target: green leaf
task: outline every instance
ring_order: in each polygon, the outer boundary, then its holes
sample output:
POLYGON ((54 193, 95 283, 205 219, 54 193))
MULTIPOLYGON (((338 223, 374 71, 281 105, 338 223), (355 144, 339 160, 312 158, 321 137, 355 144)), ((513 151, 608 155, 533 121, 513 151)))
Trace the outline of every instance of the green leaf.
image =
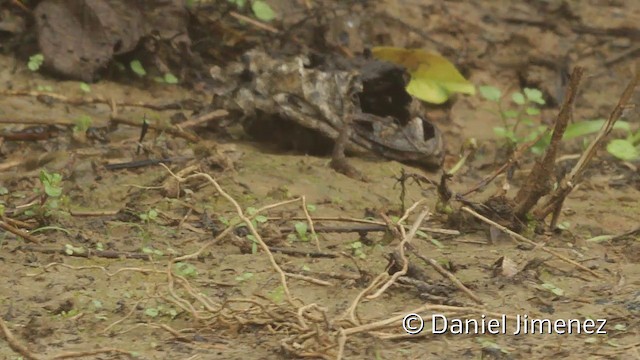
POLYGON ((0 195, 5 195, 9 193, 9 192, 8 188, 4 187, 5 186, 0 185, 0 195))
POLYGON ((61 174, 55 173, 51 174, 47 172, 44 168, 40 173, 40 180, 44 188, 46 194, 50 197, 57 197, 61 196, 62 192, 62 188, 60 185, 62 178, 61 174))
POLYGON ((91 91, 91 86, 84 82, 81 82, 80 84, 80 88, 83 92, 88 93, 92 92, 91 91))
POLYGON ((518 92, 516 92, 512 94, 512 101, 517 104, 520 105, 524 105, 526 102, 525 97, 522 93, 518 92))
POLYGON ((407 49, 391 47, 375 47, 371 49, 374 57, 403 66, 410 72, 411 80, 405 89, 408 93, 424 101, 435 104, 441 104, 446 102, 452 93, 460 93, 474 95, 476 91, 475 86, 464 77, 449 60, 439 54, 419 49, 407 49))
POLYGON ((278 286, 277 288, 269 292, 268 296, 274 303, 279 304, 283 301, 285 293, 284 294, 284 289, 282 286, 278 286))
POLYGON ((542 288, 549 290, 549 291, 558 296, 562 296, 564 295, 564 291, 553 284, 549 283, 544 283, 540 286, 542 286, 542 288))
POLYGON ((244 8, 245 4, 246 4, 246 0, 227 0, 231 3, 235 4, 238 9, 240 9, 244 8))
POLYGON ((508 133, 507 129, 504 127, 494 127, 493 130, 496 135, 500 137, 507 137, 507 133, 508 133))
POLYGON ((146 308, 144 312, 145 314, 146 315, 153 318, 157 317, 159 314, 159 310, 156 308, 146 308))
POLYGON ((198 275, 198 272, 194 265, 191 264, 186 262, 177 262, 175 265, 175 270, 178 275, 185 277, 194 277, 198 275))
POLYGON ((501 91, 497 88, 492 86, 485 85, 483 86, 479 86, 478 90, 481 96, 490 101, 498 102, 502 96, 502 95, 501 91))
POLYGON ((100 300, 94 299, 93 298, 92 303, 93 307, 96 309, 101 309, 103 308, 103 304, 100 300))
POLYGON ((265 223, 269 220, 268 219, 266 216, 262 215, 258 215, 255 217, 255 221, 259 223, 265 223))
POLYGON ((533 116, 538 115, 541 113, 540 109, 533 107, 527 107, 526 110, 525 109, 527 115, 533 116))
POLYGON ((521 120, 521 122, 522 124, 528 126, 534 126, 535 124, 535 122, 530 118, 525 118, 521 120))
POLYGON ((37 87, 37 91, 44 92, 53 92, 53 88, 51 86, 47 85, 38 85, 37 87))
MULTIPOLYGON (((599 119, 597 120, 588 120, 582 121, 568 125, 566 130, 563 136, 563 140, 568 140, 585 135, 598 133, 606 121, 603 119, 599 119)), ((617 121, 614 125, 613 129, 617 129, 630 131, 630 126, 628 122, 624 121, 617 121)))
POLYGON ((543 95, 541 91, 537 89, 533 88, 524 88, 523 90, 526 97, 529 102, 533 102, 538 104, 543 106, 546 102, 543 97, 543 95))
POLYGON ((77 132, 85 132, 88 130, 92 123, 92 119, 90 116, 86 115, 81 115, 80 117, 76 119, 75 124, 73 130, 77 132))
POLYGON ((146 72, 143 66, 139 60, 134 60, 130 62, 130 66, 131 70, 135 73, 140 77, 142 77, 146 75, 146 72))
POLYGON ((178 83, 178 79, 174 75, 170 73, 166 73, 164 76, 164 82, 166 82, 168 84, 176 84, 178 83))
POLYGON ((625 139, 613 139, 607 146, 607 151, 612 155, 619 159, 626 161, 636 160, 640 158, 640 151, 629 141, 625 139))
POLYGON ((275 13, 268 3, 264 1, 258 0, 254 0, 252 4, 252 10, 258 19, 267 22, 272 21, 276 17, 275 13))
POLYGON ((307 204, 307 211, 310 212, 315 212, 316 210, 316 206, 312 204, 307 204))
POLYGON ((29 69, 34 72, 38 70, 44 62, 44 58, 43 54, 39 53, 33 55, 29 57, 28 64, 27 64, 29 69))
POLYGON ((245 281, 250 279, 253 277, 253 273, 249 272, 245 272, 238 276, 234 279, 239 282, 245 281))
POLYGON ((612 235, 600 235, 589 239, 585 240, 585 242, 591 242, 598 243, 608 241, 614 238, 614 236, 612 235))
POLYGON ((298 222, 294 224, 294 226, 295 230, 301 240, 305 241, 307 237, 308 226, 306 222, 298 222))
POLYGON ((519 114, 520 113, 516 110, 506 110, 502 112, 503 116, 509 119, 513 119, 518 118, 519 114))
POLYGON ((255 215, 257 213, 257 209, 254 207, 249 207, 246 209, 246 213, 251 216, 255 215))

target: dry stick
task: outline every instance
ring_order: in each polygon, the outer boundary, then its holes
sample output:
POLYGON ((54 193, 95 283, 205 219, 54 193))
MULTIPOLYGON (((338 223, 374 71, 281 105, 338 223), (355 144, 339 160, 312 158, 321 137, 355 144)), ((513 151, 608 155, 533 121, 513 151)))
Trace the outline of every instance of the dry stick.
POLYGON ((461 282, 455 276, 440 265, 434 260, 426 257, 420 254, 414 249, 412 249, 413 254, 424 261, 428 264, 432 266, 435 270, 454 284, 457 288, 463 292, 472 299, 472 300, 481 305, 484 305, 484 302, 461 282))
POLYGON ((515 232, 514 232, 503 226, 479 214, 473 210, 467 207, 460 208, 473 216, 488 224, 492 225, 516 239, 527 244, 535 246, 535 248, 538 248, 576 267, 581 270, 589 273, 598 278, 602 278, 599 274, 568 258, 554 251, 547 248, 541 243, 537 243, 515 232))
POLYGON ((35 252, 46 254, 58 254, 66 256, 90 258, 95 257, 113 259, 127 259, 152 260, 152 256, 150 254, 135 252, 130 252, 107 250, 95 250, 83 248, 80 250, 69 253, 67 248, 62 248, 38 247, 32 246, 24 246, 17 248, 20 250, 35 252))
MULTIPOLYGON (((201 139, 196 135, 181 129, 173 126, 169 126, 158 124, 149 123, 149 128, 159 131, 163 131, 175 136, 180 137, 192 142, 197 142, 201 139)), ((131 126, 138 127, 142 126, 141 122, 131 120, 116 116, 111 116, 110 121, 117 124, 123 124, 131 126)))
POLYGON ((348 336, 353 334, 370 331, 390 326, 398 326, 400 321, 408 314, 417 314, 426 311, 450 311, 465 312, 480 313, 497 317, 502 317, 504 314, 489 312, 481 308, 471 307, 461 307, 442 305, 425 304, 419 308, 404 312, 400 315, 395 316, 363 325, 350 328, 344 329, 344 334, 348 336))
POLYGON ((26 359, 31 360, 40 360, 41 358, 32 352, 25 346, 18 341, 7 326, 2 317, 0 315, 0 329, 2 337, 5 339, 11 349, 21 355, 26 359))
POLYGON ((263 23, 251 18, 238 13, 232 10, 229 14, 233 17, 239 20, 244 21, 258 28, 271 32, 275 34, 279 33, 278 29, 275 28, 269 25, 263 23))
MULTIPOLYGON (((424 210, 419 214, 408 234, 403 236, 402 240, 398 246, 398 251, 403 260, 402 270, 395 272, 385 284, 373 294, 367 297, 369 300, 377 298, 388 288, 394 283, 396 282, 399 277, 406 275, 408 268, 409 262, 405 254, 405 245, 409 244, 415 235, 422 221, 430 214, 429 209, 425 206, 424 210)), ((399 222, 405 219, 411 209, 410 208, 399 222)), ((405 231, 401 226, 401 232, 405 231)), ((419 202, 413 205, 419 204, 419 202)))
POLYGON ((11 124, 34 125, 51 125, 70 126, 75 124, 75 120, 64 118, 39 118, 23 117, 21 116, 17 118, 11 117, 0 117, 0 124, 11 124))
POLYGON ((519 219, 523 219, 530 210, 537 204, 540 199, 551 191, 553 184, 552 176, 554 173, 556 156, 563 136, 568 124, 572 117, 573 109, 580 82, 584 73, 584 68, 580 67, 576 67, 573 71, 567 89, 561 109, 556 119, 551 141, 542 160, 536 162, 525 182, 517 194, 514 200, 516 204, 514 211, 514 215, 519 219))
POLYGON ((345 319, 350 321, 354 324, 358 323, 355 313, 358 305, 362 298, 368 293, 379 286, 379 285, 389 277, 388 273, 384 272, 378 275, 369 285, 369 286, 360 292, 352 302, 352 304, 347 308, 343 314, 339 319, 345 319))
POLYGON ((202 124, 202 123, 229 115, 228 111, 219 109, 207 113, 197 117, 183 122, 178 124, 180 128, 187 128, 202 124))
POLYGON ((102 330, 102 335, 107 335, 108 331, 115 326, 120 323, 124 321, 128 318, 132 316, 134 312, 138 310, 138 306, 142 301, 143 300, 138 300, 131 308, 131 310, 122 318, 112 323, 102 330))
MULTIPOLYGON (((88 266, 72 266, 67 264, 54 262, 55 263, 50 263, 43 267, 43 273, 48 269, 52 267, 58 267, 58 266, 66 268, 73 270, 78 270, 97 269, 103 271, 107 277, 112 277, 122 272, 131 271, 140 272, 145 274, 150 273, 155 273, 162 274, 165 272, 159 270, 143 268, 133 268, 131 267, 121 268, 112 273, 108 272, 105 267, 96 265, 88 266)), ((25 275, 28 277, 33 277, 38 276, 43 274, 39 273, 40 274, 25 275)))
POLYGON ((306 199, 304 195, 301 198, 303 211, 310 228, 313 239, 314 238, 318 252, 322 251, 321 250, 318 237, 315 230, 313 221, 307 209, 306 199))
POLYGON ((304 275, 286 272, 285 273, 288 277, 305 281, 318 285, 327 286, 333 286, 332 282, 325 281, 304 275))
POLYGON ((631 80, 622 94, 617 104, 612 111, 607 121, 600 130, 596 137, 590 144, 571 171, 564 177, 559 186, 545 203, 537 208, 534 212, 535 218, 542 219, 555 210, 559 204, 563 201, 578 183, 584 171, 604 139, 611 131, 615 123, 621 116, 628 103, 633 95, 636 88, 640 83, 640 61, 636 65, 636 72, 632 80, 631 80))
POLYGON ((499 175, 504 172, 517 162, 523 154, 534 145, 547 134, 547 130, 541 133, 532 141, 521 144, 514 152, 507 162, 502 165, 491 174, 490 174, 483 179, 473 187, 465 192, 461 194, 462 198, 486 186, 490 183, 499 175))
MULTIPOLYGON (((182 309, 188 312, 192 315, 194 319, 198 321, 202 320, 194 306, 188 301, 179 296, 175 291, 174 281, 174 277, 172 269, 172 261, 169 261, 169 264, 166 268, 165 274, 166 274, 168 281, 168 290, 171 297, 172 302, 179 306, 182 309)), ((195 298, 199 300, 199 296, 195 298)))
POLYGON ((4 221, 0 220, 0 228, 6 231, 14 234, 28 241, 33 243, 40 244, 40 240, 32 235, 10 225, 4 221))
MULTIPOLYGON (((256 230, 251 222, 251 220, 245 216, 243 211, 239 204, 227 193, 220 186, 211 176, 205 173, 197 173, 183 178, 176 175, 167 167, 163 165, 170 174, 176 178, 180 183, 192 178, 204 178, 210 182, 215 187, 217 192, 230 202, 234 206, 239 217, 244 222, 263 250, 267 255, 272 266, 279 275, 282 286, 288 301, 290 304, 294 305, 293 299, 290 292, 287 284, 285 272, 280 268, 268 247, 256 230)), ((176 263, 176 259, 172 259, 172 263, 176 263)))
POLYGON ((60 94, 48 92, 43 92, 23 90, 8 90, 0 90, 0 94, 8 96, 19 96, 42 97, 48 97, 70 105, 81 105, 98 103, 103 104, 130 107, 142 107, 157 111, 170 110, 180 110, 183 108, 179 103, 163 104, 152 104, 141 102, 116 101, 112 99, 106 99, 101 97, 81 98, 70 98, 60 94))
MULTIPOLYGON (((322 221, 345 222, 361 223, 364 224, 379 225, 385 229, 389 228, 388 227, 387 223, 380 221, 364 219, 345 217, 312 217, 312 221, 322 221)), ((419 230, 427 232, 436 233, 447 235, 460 235, 460 231, 456 230, 437 228, 421 227, 417 230, 419 230)), ((295 220, 305 220, 305 217, 291 217, 286 219, 295 220)), ((268 220, 285 220, 281 217, 268 217, 268 220)), ((402 225, 403 227, 408 228, 408 225, 402 225)))
POLYGON ((50 358, 56 360, 60 359, 81 358, 85 358, 88 356, 102 354, 109 354, 109 353, 126 355, 131 356, 132 354, 131 352, 119 349, 113 348, 105 348, 107 349, 92 350, 76 352, 71 352, 58 355, 50 358))

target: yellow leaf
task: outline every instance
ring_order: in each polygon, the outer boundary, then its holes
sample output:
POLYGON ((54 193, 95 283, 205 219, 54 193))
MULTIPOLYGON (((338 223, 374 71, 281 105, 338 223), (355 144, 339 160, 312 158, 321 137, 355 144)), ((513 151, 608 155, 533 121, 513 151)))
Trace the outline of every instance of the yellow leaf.
POLYGON ((420 99, 430 103, 439 104, 446 102, 452 93, 461 93, 475 95, 475 86, 463 77, 453 64, 439 54, 419 49, 407 49, 391 47, 374 47, 372 50, 374 57, 405 67, 411 75, 411 79, 406 89, 408 93, 420 99))

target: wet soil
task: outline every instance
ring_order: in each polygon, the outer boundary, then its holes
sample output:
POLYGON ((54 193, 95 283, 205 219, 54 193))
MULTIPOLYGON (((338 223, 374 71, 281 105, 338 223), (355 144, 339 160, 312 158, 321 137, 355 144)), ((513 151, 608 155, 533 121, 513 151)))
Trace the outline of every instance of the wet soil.
MULTIPOLYGON (((288 274, 286 282, 293 301, 289 303, 271 259, 241 228, 214 240, 237 215, 234 205, 202 177, 182 183, 180 197, 173 196, 169 172, 159 165, 126 170, 105 170, 103 163, 146 158, 135 153, 140 129, 121 124, 106 144, 72 137, 70 127, 59 126, 56 138, 34 142, 6 141, 0 144, 0 178, 0 202, 13 210, 48 210, 47 227, 32 232, 40 241, 36 245, 8 232, 0 232, 0 314, 16 338, 34 353, 48 359, 65 352, 119 349, 82 358, 225 359, 335 358, 338 351, 340 317, 378 275, 386 272, 388 254, 396 249, 400 241, 380 232, 319 232, 325 226, 355 226, 348 218, 381 220, 380 213, 401 217, 400 188, 396 180, 403 169, 437 180, 439 175, 373 156, 353 157, 348 160, 371 180, 367 183, 338 174, 328 166, 330 159, 278 151, 274 146, 255 143, 235 127, 226 136, 199 129, 202 140, 195 144, 165 132, 151 131, 143 143, 152 158, 181 158, 167 167, 176 173, 194 162, 187 159, 199 154, 199 170, 211 175, 244 212, 302 197, 318 231, 317 245, 309 230, 296 233, 306 221, 302 200, 266 210, 255 226, 268 246, 308 252, 308 257, 273 251, 273 260, 288 274), (37 204, 42 187, 38 178, 41 169, 62 174, 62 199, 56 209, 37 204), (169 259, 198 252, 196 257, 172 265, 169 259), (84 258, 78 249, 96 252, 84 258), (149 259, 126 258, 132 252, 149 259), (102 256, 112 250, 116 258, 102 256)), ((637 357, 640 349, 640 236, 636 233, 606 241, 592 241, 596 236, 624 234, 640 226, 640 179, 637 162, 624 164, 601 151, 583 180, 565 201, 560 221, 564 229, 526 236, 596 272, 597 278, 538 249, 520 246, 506 235, 494 236, 485 224, 475 223, 457 235, 441 233, 458 229, 436 210, 437 190, 430 184, 407 184, 406 207, 424 198, 431 214, 422 226, 445 231, 428 232, 430 239, 416 237, 412 242, 415 252, 443 264, 484 302, 476 304, 418 258, 410 257, 428 276, 428 282, 447 288, 436 301, 410 285, 395 284, 375 299, 362 299, 357 308, 357 324, 368 324, 405 314, 427 303, 467 307, 467 311, 441 310, 453 319, 524 315, 541 319, 607 319, 606 334, 550 334, 512 335, 515 323, 508 324, 507 334, 406 335, 398 319, 389 327, 349 334, 343 349, 344 359, 502 358, 627 359, 637 357), (530 266, 515 277, 496 275, 494 264, 502 257, 514 262, 519 269, 530 266)), ((590 76, 584 83, 575 110, 575 119, 607 118, 628 80, 634 57, 614 58, 637 45, 638 35, 598 35, 588 29, 636 29, 640 19, 640 5, 634 1, 538 2, 531 4, 468 2, 388 1, 374 12, 357 16, 366 43, 384 33, 386 43, 401 47, 436 47, 457 63, 475 84, 491 84, 507 92, 523 86, 539 87, 549 99, 562 94, 560 72, 534 60, 568 58, 571 66, 584 65, 590 76), (567 14, 581 19, 582 27, 568 25, 567 14)), ((479 97, 457 97, 448 110, 436 109, 426 113, 444 130, 448 154, 446 168, 455 163, 463 141, 476 138, 480 150, 451 181, 453 191, 467 190, 505 161, 492 128, 500 123, 479 97)), ((91 85, 91 93, 83 93, 79 82, 58 80, 32 72, 13 56, 0 55, 0 88, 36 91, 46 87, 69 98, 96 97, 158 105, 188 99, 208 102, 209 95, 183 87, 146 81, 115 82, 104 80, 91 85)), ((35 96, 0 96, 0 118, 19 120, 0 124, 2 133, 25 129, 29 120, 74 125, 80 116, 91 116, 93 127, 107 126, 111 110, 107 104, 50 104, 35 96)), ((159 111, 137 106, 120 106, 118 116, 167 124, 178 110, 159 111)), ((513 194, 530 170, 535 156, 529 155, 516 171, 508 194, 513 194)), ((582 139, 564 145, 564 156, 582 152, 582 139)), ((499 185, 491 185, 473 199, 480 202, 493 194, 499 185)), ((20 356, 3 344, 0 357, 17 360, 20 356)), ((554 119, 558 106, 543 109, 543 119, 554 119)), ((274 9, 285 17, 288 9, 274 0, 274 9)), ((569 168, 576 157, 566 156, 558 164, 569 168)), ((416 218, 416 210, 405 223, 411 225, 416 218)), ((27 220, 25 228, 42 226, 27 220)))

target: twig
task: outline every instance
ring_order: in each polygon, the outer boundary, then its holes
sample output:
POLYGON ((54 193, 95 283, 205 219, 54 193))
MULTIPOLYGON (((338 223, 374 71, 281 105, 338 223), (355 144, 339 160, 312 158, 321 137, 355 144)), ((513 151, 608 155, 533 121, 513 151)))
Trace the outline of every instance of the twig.
POLYGON ((2 220, 0 220, 0 228, 24 239, 28 241, 33 243, 40 244, 40 240, 32 235, 19 229, 12 226, 2 220))
POLYGON ((328 286, 333 286, 333 284, 329 282, 303 275, 293 273, 285 272, 285 276, 292 278, 309 282, 317 285, 328 286))
POLYGON ((301 199, 302 205, 302 209, 304 213, 310 229, 312 237, 313 237, 318 251, 319 252, 321 251, 319 242, 319 238, 317 235, 315 230, 313 221, 308 211, 305 196, 302 196, 301 199))
POLYGON ((487 176, 483 179, 477 184, 473 187, 460 195, 460 196, 465 197, 474 192, 486 186, 498 176, 504 172, 512 166, 517 163, 521 156, 534 145, 544 136, 548 133, 544 131, 537 136, 533 141, 521 144, 514 152, 507 162, 502 165, 491 174, 487 176))
POLYGON ((227 116, 229 113, 228 111, 219 109, 207 113, 197 117, 183 122, 179 124, 178 123, 179 127, 184 128, 192 127, 203 123, 208 121, 227 116))
POLYGON ((50 92, 44 92, 25 90, 11 90, 6 89, 0 90, 0 94, 8 96, 19 96, 42 97, 54 99, 61 102, 72 105, 79 105, 99 103, 109 105, 112 103, 117 106, 130 107, 142 107, 157 111, 172 110, 178 110, 187 109, 194 110, 193 107, 186 106, 182 102, 177 102, 165 104, 153 104, 141 102, 117 101, 110 99, 106 99, 102 97, 72 98, 59 94, 50 92))
POLYGON ((544 204, 538 207, 534 212, 534 216, 538 219, 543 219, 557 208, 558 204, 562 202, 569 194, 581 179, 583 173, 590 162, 606 136, 611 132, 615 123, 621 116, 628 103, 633 95, 636 88, 640 83, 640 61, 636 65, 636 73, 627 86, 621 96, 617 104, 612 111, 607 121, 600 130, 595 139, 589 145, 571 171, 563 179, 558 187, 544 204))
POLYGON ((497 317, 501 317, 505 314, 484 311, 484 309, 472 307, 462 307, 426 304, 418 308, 408 311, 396 316, 366 324, 350 328, 344 329, 344 334, 348 336, 357 333, 366 332, 390 326, 395 326, 408 314, 412 313, 416 314, 427 311, 448 311, 467 312, 480 313, 497 317))
POLYGON ((514 210, 514 215, 519 219, 524 219, 526 215, 537 203, 540 199, 551 191, 553 184, 553 177, 555 166, 555 161, 563 135, 572 117, 574 104, 576 99, 580 82, 584 73, 584 68, 580 67, 576 67, 571 75, 570 82, 567 87, 567 92, 564 97, 564 101, 560 111, 556 119, 554 129, 549 147, 548 147, 542 160, 536 162, 534 166, 514 200, 516 204, 514 210))
POLYGON ((9 345, 10 348, 21 355, 26 359, 31 360, 40 360, 41 358, 35 354, 30 351, 27 347, 19 342, 14 336, 10 330, 7 326, 1 315, 0 318, 0 329, 2 337, 4 338, 9 345))
POLYGON ((483 306, 484 302, 451 273, 444 268, 434 260, 426 257, 418 253, 415 249, 411 249, 412 253, 430 265, 439 273, 453 283, 457 288, 463 292, 476 303, 477 303, 483 306))
POLYGON ((475 217, 486 223, 491 225, 508 234, 513 238, 522 242, 532 245, 536 248, 546 252, 576 267, 581 270, 589 273, 598 278, 602 278, 599 274, 572 260, 558 253, 547 248, 541 243, 537 243, 515 232, 514 232, 503 226, 479 214, 473 210, 465 206, 465 207, 460 208, 475 217))
POLYGON ((149 261, 153 257, 149 254, 137 252, 130 252, 107 250, 95 250, 83 248, 75 249, 78 251, 68 252, 66 248, 50 248, 30 246, 23 246, 16 249, 35 252, 46 254, 57 254, 76 257, 82 257, 87 258, 96 257, 112 259, 119 259, 123 258, 143 260, 149 261))
MULTIPOLYGON (((364 224, 378 225, 380 227, 371 228, 371 230, 367 228, 363 228, 362 231, 384 231, 388 228, 387 224, 385 222, 373 220, 345 217, 312 217, 312 220, 317 222, 320 221, 345 222, 361 223, 364 224)), ((459 230, 425 227, 420 227, 419 230, 426 232, 448 235, 460 235, 459 230)), ((289 217, 285 218, 279 217, 268 217, 267 220, 305 220, 307 217, 289 217)), ((338 227, 335 232, 342 232, 338 227)), ((328 229, 323 232, 334 232, 328 229)), ((361 230, 353 228, 355 232, 361 230)), ((401 226, 408 228, 407 224, 401 226)))
POLYGON ((105 349, 93 350, 74 352, 70 352, 58 355, 50 358, 56 360, 60 359, 81 358, 85 358, 92 355, 105 354, 119 354, 131 356, 132 354, 131 352, 119 349, 113 348, 107 348, 105 349))
POLYGON ((344 319, 349 320, 353 325, 358 324, 356 317, 356 309, 359 303, 366 294, 370 292, 377 287, 389 277, 389 276, 385 271, 376 277, 365 289, 360 292, 352 302, 350 306, 344 312, 340 319, 344 319))
MULTIPOLYGON (((161 163, 170 174, 180 182, 186 181, 192 178, 204 178, 210 182, 216 188, 217 192, 230 202, 234 206, 239 217, 246 225, 249 230, 268 257, 271 264, 275 271, 279 274, 281 283, 288 301, 293 305, 293 298, 287 285, 285 273, 277 263, 273 255, 264 241, 251 222, 250 218, 247 218, 237 201, 222 189, 220 185, 208 174, 204 173, 198 173, 184 177, 179 177, 175 174, 167 167, 161 163)), ((174 258, 172 262, 177 262, 174 258)))
POLYGON ((275 28, 269 25, 263 23, 251 18, 238 13, 232 10, 229 14, 233 17, 239 20, 244 21, 260 29, 268 31, 272 33, 277 34, 279 33, 278 29, 275 28))
MULTIPOLYGON (((177 127, 171 126, 162 125, 158 123, 153 124, 149 124, 149 128, 153 129, 157 131, 163 131, 175 136, 180 137, 192 142, 197 142, 201 139, 196 135, 177 127)), ((123 124, 131 126, 138 127, 142 126, 141 122, 134 121, 120 117, 116 116, 111 116, 110 118, 111 122, 118 124, 123 124)))
POLYGON ((291 248, 275 247, 270 246, 269 249, 273 252, 278 252, 283 254, 308 257, 315 258, 338 258, 339 255, 335 253, 321 252, 304 250, 291 248))
MULTIPOLYGON (((405 254, 405 246, 411 242, 423 220, 430 214, 429 210, 426 206, 423 211, 418 216, 408 234, 406 234, 398 246, 397 250, 403 260, 402 270, 394 273, 388 281, 379 289, 373 294, 366 298, 370 300, 378 297, 400 277, 406 275, 409 266, 409 262, 405 254)), ((421 202, 419 201, 410 208, 407 211, 403 217, 397 222, 400 223, 407 218, 409 213, 421 202)), ((400 232, 404 232, 403 227, 400 232)))

